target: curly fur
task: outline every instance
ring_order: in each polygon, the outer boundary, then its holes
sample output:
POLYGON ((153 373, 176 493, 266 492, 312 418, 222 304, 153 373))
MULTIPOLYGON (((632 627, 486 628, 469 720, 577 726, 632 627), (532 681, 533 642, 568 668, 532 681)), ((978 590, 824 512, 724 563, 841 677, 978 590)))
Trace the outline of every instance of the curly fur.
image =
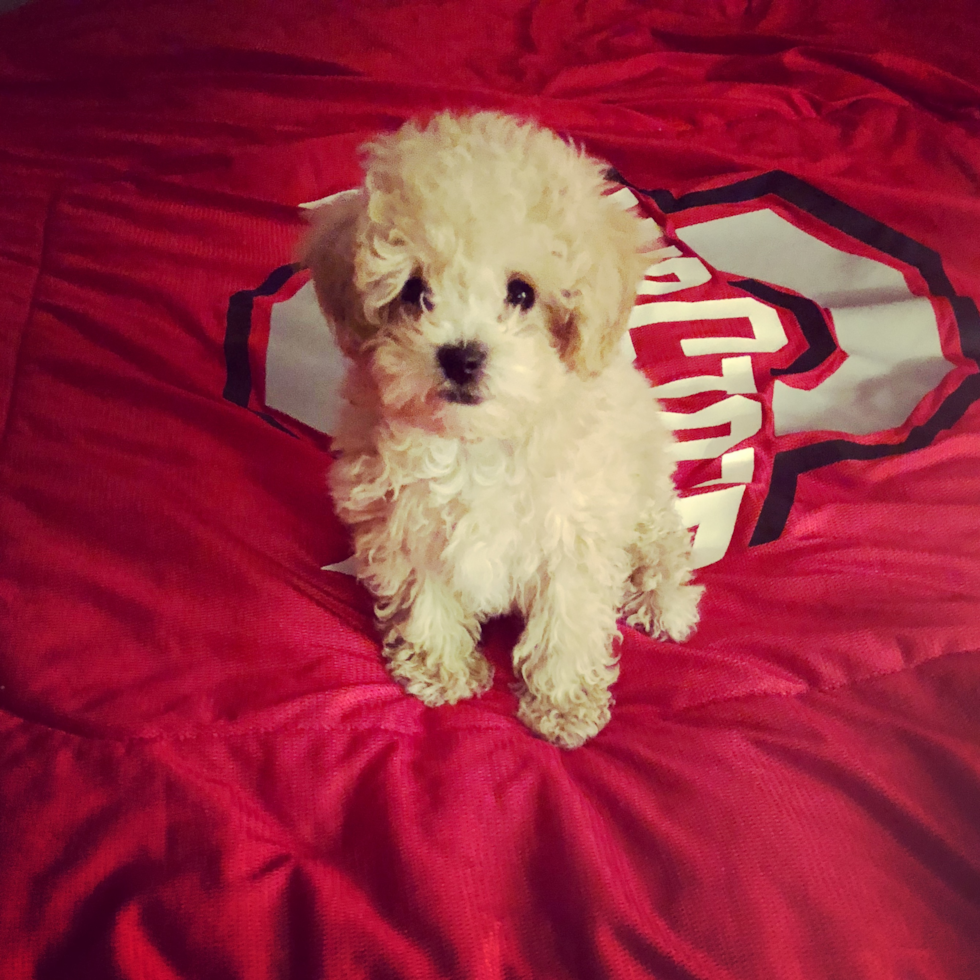
POLYGON ((700 587, 690 584, 689 536, 676 515, 668 434, 646 380, 618 352, 645 266, 641 221, 609 200, 604 166, 544 129, 492 112, 462 116, 439 115, 423 126, 413 123, 366 146, 365 188, 317 216, 304 252, 322 306, 352 364, 330 481, 337 512, 352 530, 358 576, 372 593, 390 673, 429 706, 455 702, 488 689, 493 670, 477 648, 482 621, 517 608, 527 623, 512 657, 521 683, 519 717, 534 730, 559 746, 577 747, 607 724, 616 665, 617 614, 650 633, 682 640, 696 624, 700 587), (439 351, 462 343, 479 345, 487 358, 473 378, 460 385, 440 366, 439 351), (535 304, 526 310, 507 301, 508 282, 516 278, 534 288, 535 304), (401 292, 412 277, 425 281, 425 302, 411 303, 401 292))

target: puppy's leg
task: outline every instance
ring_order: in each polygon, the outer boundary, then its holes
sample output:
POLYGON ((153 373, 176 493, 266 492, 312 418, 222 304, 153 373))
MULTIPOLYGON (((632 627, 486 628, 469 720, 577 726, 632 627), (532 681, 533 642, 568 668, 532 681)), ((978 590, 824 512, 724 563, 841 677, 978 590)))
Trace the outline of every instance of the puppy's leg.
POLYGON ((608 578, 618 579, 621 590, 622 570, 600 569, 598 561, 588 565, 571 560, 550 570, 531 600, 525 630, 514 651, 514 665, 525 686, 520 696, 519 719, 549 741, 566 748, 578 747, 601 730, 609 720, 611 700, 609 688, 618 676, 618 667, 611 647, 616 635, 616 602, 622 592, 611 586, 608 578))
POLYGON ((663 508, 648 510, 638 524, 637 539, 631 548, 633 566, 622 607, 622 614, 627 623, 655 637, 665 634, 676 641, 683 641, 692 631, 699 620, 698 605, 704 587, 691 583, 690 535, 682 525, 672 503, 668 502, 663 508))
POLYGON ((493 673, 491 664, 476 649, 480 628, 476 618, 467 614, 451 591, 439 580, 431 576, 421 578, 414 588, 406 591, 405 602, 378 603, 377 614, 385 629, 383 648, 391 675, 409 692, 429 706, 448 704, 482 693, 491 686, 493 673))

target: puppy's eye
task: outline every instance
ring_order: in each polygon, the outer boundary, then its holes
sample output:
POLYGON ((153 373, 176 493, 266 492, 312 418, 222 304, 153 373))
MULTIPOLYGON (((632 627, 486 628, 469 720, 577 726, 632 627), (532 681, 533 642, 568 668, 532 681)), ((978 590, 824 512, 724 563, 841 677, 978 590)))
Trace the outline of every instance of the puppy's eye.
POLYGON ((525 281, 519 278, 514 278, 509 281, 507 289, 507 304, 517 307, 526 312, 532 308, 535 302, 535 292, 532 286, 525 281))
POLYGON ((428 287, 421 277, 413 276, 406 281, 402 288, 400 297, 403 302, 414 307, 428 311, 433 310, 433 304, 428 287))

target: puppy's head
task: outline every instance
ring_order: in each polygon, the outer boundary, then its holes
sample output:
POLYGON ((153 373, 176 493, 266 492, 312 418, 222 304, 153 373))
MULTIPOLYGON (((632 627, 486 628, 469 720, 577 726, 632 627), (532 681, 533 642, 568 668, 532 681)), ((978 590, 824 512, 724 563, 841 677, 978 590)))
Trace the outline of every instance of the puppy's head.
POLYGON ((491 112, 466 116, 438 115, 423 127, 413 123, 366 146, 366 185, 316 216, 304 252, 321 304, 344 352, 368 369, 385 413, 466 437, 505 433, 528 422, 569 379, 599 375, 617 352, 645 265, 641 221, 609 199, 604 166, 542 128, 491 112))

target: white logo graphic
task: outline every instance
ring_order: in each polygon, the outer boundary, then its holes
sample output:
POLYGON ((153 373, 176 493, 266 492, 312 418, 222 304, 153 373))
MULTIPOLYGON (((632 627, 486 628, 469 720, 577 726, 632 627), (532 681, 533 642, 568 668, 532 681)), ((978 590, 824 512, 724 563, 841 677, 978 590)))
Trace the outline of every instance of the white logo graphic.
POLYGON ((684 227, 678 236, 710 264, 726 273, 788 288, 810 299, 829 312, 840 348, 847 356, 843 364, 816 388, 804 391, 777 380, 771 398, 776 435, 826 428, 858 436, 902 426, 920 400, 937 386, 954 365, 943 357, 935 311, 929 298, 913 296, 899 270, 869 257, 844 252, 802 231, 770 209, 761 209, 684 227))
MULTIPOLYGON (((912 294, 903 274, 884 262, 837 248, 803 230, 767 207, 760 208, 681 227, 676 236, 698 256, 684 256, 676 246, 656 250, 628 324, 632 329, 652 324, 742 320, 750 326, 751 336, 691 336, 680 340, 683 355, 723 354, 720 373, 684 376, 653 389, 660 398, 681 399, 706 392, 724 392, 725 398, 699 410, 663 412, 666 423, 676 431, 725 426, 727 433, 677 442, 673 450, 676 460, 720 460, 721 477, 693 486, 677 504, 687 527, 695 529, 693 545, 695 567, 705 567, 723 558, 732 540, 745 490, 756 474, 755 449, 743 444, 761 431, 764 399, 755 386, 752 355, 772 354, 789 343, 779 312, 753 295, 685 301, 676 295, 703 286, 712 279, 711 265, 719 273, 788 289, 820 306, 832 326, 842 357, 835 371, 807 390, 777 379, 772 386, 771 407, 775 436, 826 429, 858 437, 904 425, 916 405, 956 366, 944 357, 933 301, 912 294), (641 300, 670 295, 670 299, 641 300)), ((272 307, 265 367, 265 405, 327 435, 334 429, 340 406, 340 383, 347 365, 320 310, 311 282, 272 307)), ((623 208, 639 203, 625 186, 613 196, 623 208)), ((302 207, 329 206, 355 192, 347 191, 302 207)), ((349 571, 346 563, 334 569, 349 571)))

